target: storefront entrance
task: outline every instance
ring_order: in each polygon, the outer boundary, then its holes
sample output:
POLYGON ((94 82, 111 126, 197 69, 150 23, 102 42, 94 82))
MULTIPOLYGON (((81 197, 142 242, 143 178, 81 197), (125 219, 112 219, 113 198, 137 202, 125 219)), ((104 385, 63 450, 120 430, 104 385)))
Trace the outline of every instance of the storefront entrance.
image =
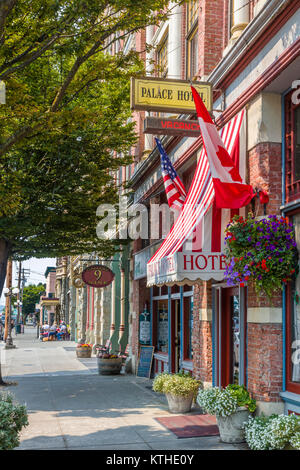
POLYGON ((152 299, 152 340, 155 347, 154 360, 154 373, 167 372, 177 373, 182 369, 191 371, 193 370, 192 355, 192 346, 191 341, 193 321, 193 291, 192 286, 175 286, 169 287, 154 288, 152 299))
POLYGON ((215 288, 214 331, 214 380, 215 384, 225 387, 229 384, 246 384, 246 315, 245 288, 234 287, 228 288, 215 288))

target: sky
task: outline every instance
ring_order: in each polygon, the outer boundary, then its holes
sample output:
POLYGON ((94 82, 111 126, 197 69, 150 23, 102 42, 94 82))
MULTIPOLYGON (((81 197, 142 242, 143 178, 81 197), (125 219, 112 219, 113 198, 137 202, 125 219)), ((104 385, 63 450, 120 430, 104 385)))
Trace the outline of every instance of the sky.
MULTIPOLYGON (((27 280, 26 285, 33 284, 37 284, 40 282, 45 283, 45 279, 44 274, 48 266, 55 267, 56 265, 56 258, 44 258, 40 259, 34 258, 29 259, 29 260, 22 262, 22 268, 30 269, 30 274, 27 280)), ((17 267, 18 263, 13 261, 13 287, 17 285, 17 267)), ((5 299, 3 293, 0 299, 0 305, 3 305, 5 303, 5 299)))

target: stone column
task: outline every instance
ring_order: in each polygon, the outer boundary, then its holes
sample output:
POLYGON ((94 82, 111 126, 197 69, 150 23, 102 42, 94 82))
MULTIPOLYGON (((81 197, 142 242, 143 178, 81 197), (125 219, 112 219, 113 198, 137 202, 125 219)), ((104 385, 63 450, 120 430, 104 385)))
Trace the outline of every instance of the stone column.
MULTIPOLYGON (((257 401, 258 413, 270 414, 283 412, 284 407, 280 397, 283 376, 282 363, 282 297, 280 292, 272 297, 272 305, 266 298, 255 293, 253 286, 248 285, 247 312, 248 348, 248 389, 257 401)), ((253 186, 267 191, 270 199, 266 209, 267 214, 280 214, 282 180, 281 155, 281 98, 279 94, 263 92, 254 98, 248 108, 248 131, 249 183, 253 186)), ((263 207, 259 205, 257 215, 263 215, 263 207)))
POLYGON ((233 23, 233 25, 231 29, 232 38, 233 40, 237 40, 239 38, 249 22, 249 14, 250 10, 249 5, 249 0, 234 0, 233 23))
POLYGON ((81 287, 83 288, 80 288, 79 296, 78 317, 78 342, 82 341, 86 342, 86 323, 87 317, 86 319, 87 299, 87 291, 86 287, 81 287))
POLYGON ((71 333, 71 340, 75 341, 75 333, 76 327, 75 323, 76 313, 76 289, 71 283, 70 285, 70 309, 69 322, 71 333))
POLYGON ((111 342, 111 340, 113 335, 114 335, 115 331, 115 297, 116 293, 115 278, 112 283, 111 292, 111 311, 110 330, 110 334, 109 338, 111 342))
POLYGON ((182 43, 183 45, 181 34, 181 28, 182 20, 181 5, 174 6, 171 3, 171 7, 173 6, 172 13, 169 19, 168 47, 168 77, 172 79, 180 79, 181 77, 182 43))
POLYGON ((119 338, 118 343, 121 348, 121 343, 125 328, 125 273, 123 268, 121 271, 121 293, 120 297, 121 297, 120 301, 121 301, 120 319, 119 334, 119 338))

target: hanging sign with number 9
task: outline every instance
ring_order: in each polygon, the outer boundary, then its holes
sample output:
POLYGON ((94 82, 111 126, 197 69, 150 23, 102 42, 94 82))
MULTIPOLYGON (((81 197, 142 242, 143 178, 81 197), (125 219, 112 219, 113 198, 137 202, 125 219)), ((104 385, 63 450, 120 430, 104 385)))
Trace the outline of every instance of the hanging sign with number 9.
POLYGON ((105 287, 111 284, 113 280, 115 275, 111 269, 106 266, 102 265, 95 265, 87 267, 83 270, 82 275, 82 279, 84 283, 90 286, 100 288, 105 287))

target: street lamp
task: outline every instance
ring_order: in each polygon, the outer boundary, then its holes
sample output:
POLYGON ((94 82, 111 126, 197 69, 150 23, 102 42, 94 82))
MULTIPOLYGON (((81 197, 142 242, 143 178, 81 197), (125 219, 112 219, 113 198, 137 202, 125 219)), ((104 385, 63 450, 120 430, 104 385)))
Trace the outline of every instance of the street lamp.
POLYGON ((3 290, 4 295, 9 298, 8 312, 7 321, 7 330, 8 334, 7 335, 5 349, 10 349, 15 348, 15 346, 12 339, 11 332, 11 299, 12 295, 18 295, 19 293, 19 288, 16 287, 14 288, 5 287, 3 290))

